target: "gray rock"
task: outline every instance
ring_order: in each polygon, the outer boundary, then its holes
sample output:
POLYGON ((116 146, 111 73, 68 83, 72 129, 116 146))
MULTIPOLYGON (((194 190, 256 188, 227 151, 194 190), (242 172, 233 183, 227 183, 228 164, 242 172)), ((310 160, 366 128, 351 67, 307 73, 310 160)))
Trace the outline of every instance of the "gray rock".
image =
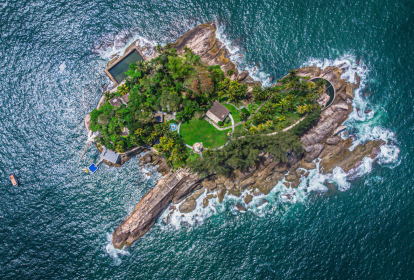
POLYGON ((296 178, 296 176, 292 174, 293 175, 288 175, 285 177, 286 181, 291 182, 293 182, 296 178))
POLYGON ((304 162, 301 164, 301 167, 308 170, 315 169, 316 167, 316 163, 312 163, 304 162))
POLYGON ((252 200, 253 196, 250 194, 246 194, 245 198, 244 199, 245 204, 249 204, 252 200))
POLYGON ((246 210, 246 208, 239 204, 236 204, 235 207, 239 212, 244 213, 246 210))
POLYGON ((227 190, 225 189, 220 189, 217 191, 218 199, 218 200, 220 204, 223 200, 227 190))
POLYGON ((239 74, 237 79, 239 80, 237 81, 241 81, 245 79, 249 74, 250 73, 246 70, 244 71, 239 74))
POLYGON ((179 207, 179 211, 182 213, 188 213, 194 210, 196 206, 196 201, 192 198, 187 198, 179 207))
POLYGON ((331 145, 337 145, 340 141, 341 138, 337 136, 332 136, 334 137, 331 137, 326 140, 326 144, 331 145))
POLYGON ((152 158, 151 154, 148 154, 144 156, 143 159, 145 163, 149 163, 152 162, 152 158))
POLYGON ((213 181, 208 181, 204 180, 202 183, 202 186, 207 189, 210 190, 212 190, 216 188, 217 186, 217 184, 213 181))
POLYGON ((346 129, 348 127, 345 125, 341 125, 337 128, 336 128, 333 135, 336 135, 340 133, 346 129))
POLYGON ((325 147, 324 145, 320 144, 317 144, 310 146, 305 149, 307 153, 306 157, 305 158, 306 161, 309 162, 313 161, 314 159, 318 157, 325 147))
POLYGON ((227 179, 224 183, 225 188, 228 190, 232 189, 234 186, 234 182, 232 181, 233 180, 227 179))

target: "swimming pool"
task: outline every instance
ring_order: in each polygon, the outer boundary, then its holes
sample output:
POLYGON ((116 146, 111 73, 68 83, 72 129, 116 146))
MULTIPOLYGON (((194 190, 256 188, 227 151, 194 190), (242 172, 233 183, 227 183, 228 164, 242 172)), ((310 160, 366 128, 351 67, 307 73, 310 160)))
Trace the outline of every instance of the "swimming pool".
POLYGON ((142 61, 144 60, 141 55, 138 51, 137 49, 133 49, 131 52, 126 55, 113 65, 109 67, 106 71, 109 77, 113 80, 115 80, 118 84, 122 82, 127 76, 125 73, 129 69, 129 65, 132 63, 136 63, 138 61, 142 61))
POLYGON ((334 100, 335 96, 335 90, 332 84, 327 80, 323 78, 317 78, 310 80, 313 82, 317 82, 319 80, 324 80, 326 82, 326 86, 327 94, 328 94, 330 98, 325 107, 325 108, 331 105, 331 104, 334 100))

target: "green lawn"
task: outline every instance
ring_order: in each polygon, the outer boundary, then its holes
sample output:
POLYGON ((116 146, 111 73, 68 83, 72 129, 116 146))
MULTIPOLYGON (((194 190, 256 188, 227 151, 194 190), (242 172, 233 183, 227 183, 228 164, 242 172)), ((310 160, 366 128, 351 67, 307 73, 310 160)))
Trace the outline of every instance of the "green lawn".
MULTIPOLYGON (((239 112, 233 105, 227 104, 222 104, 228 109, 229 109, 230 112, 234 120, 234 122, 235 124, 239 122, 240 122, 239 113, 239 112)), ((231 123, 230 124, 231 126, 231 123)))
POLYGON ((227 133, 231 130, 226 130, 222 131, 218 130, 212 125, 204 119, 199 120, 199 119, 194 118, 189 121, 181 124, 180 129, 180 134, 186 143, 191 146, 197 142, 202 142, 205 148, 217 148, 223 145, 227 142, 227 133))

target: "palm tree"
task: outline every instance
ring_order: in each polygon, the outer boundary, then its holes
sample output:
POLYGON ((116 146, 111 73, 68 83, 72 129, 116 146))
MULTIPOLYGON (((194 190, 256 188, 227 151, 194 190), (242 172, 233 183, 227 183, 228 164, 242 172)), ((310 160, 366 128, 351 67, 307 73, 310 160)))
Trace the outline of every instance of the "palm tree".
POLYGON ((269 102, 267 102, 267 103, 263 105, 262 109, 265 114, 273 114, 275 110, 275 109, 274 105, 269 102))

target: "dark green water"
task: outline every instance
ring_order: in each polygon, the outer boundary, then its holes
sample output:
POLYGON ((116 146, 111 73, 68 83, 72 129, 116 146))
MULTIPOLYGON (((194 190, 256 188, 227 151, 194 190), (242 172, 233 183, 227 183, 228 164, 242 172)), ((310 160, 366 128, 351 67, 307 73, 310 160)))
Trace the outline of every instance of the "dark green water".
POLYGON ((191 279, 414 279, 414 264, 413 96, 414 10, 413 1, 306 1, 300 0, 268 1, 13 1, 0 1, 0 240, 0 275, 2 279, 191 279), (240 67, 252 70, 256 62, 259 66, 256 76, 265 80, 270 74, 280 79, 289 69, 312 64, 344 64, 350 80, 355 71, 362 75, 365 89, 358 92, 353 106, 374 111, 360 116, 355 113, 348 119, 349 131, 357 135, 360 141, 382 138, 390 140, 377 163, 365 162, 348 183, 339 170, 326 179, 315 173, 310 183, 310 195, 303 186, 297 192, 297 201, 293 203, 282 201, 280 194, 287 191, 277 186, 268 198, 269 204, 241 214, 234 211, 232 199, 199 215, 176 220, 168 227, 159 221, 149 233, 125 251, 114 250, 110 242, 112 232, 144 194, 155 185, 157 175, 149 170, 151 177, 142 174, 135 158, 120 169, 103 167, 92 177, 81 170, 99 157, 95 149, 90 150, 79 164, 78 159, 87 137, 81 120, 98 102, 104 84, 109 82, 103 71, 112 54, 122 49, 124 40, 140 38, 143 44, 172 42, 197 24, 215 20, 236 56, 241 52, 240 67), (19 187, 12 187, 8 178, 9 172, 15 172, 21 183, 19 187), (326 191, 320 183, 324 180, 337 183, 338 189, 326 191), (374 94, 362 98, 366 89, 374 94))

